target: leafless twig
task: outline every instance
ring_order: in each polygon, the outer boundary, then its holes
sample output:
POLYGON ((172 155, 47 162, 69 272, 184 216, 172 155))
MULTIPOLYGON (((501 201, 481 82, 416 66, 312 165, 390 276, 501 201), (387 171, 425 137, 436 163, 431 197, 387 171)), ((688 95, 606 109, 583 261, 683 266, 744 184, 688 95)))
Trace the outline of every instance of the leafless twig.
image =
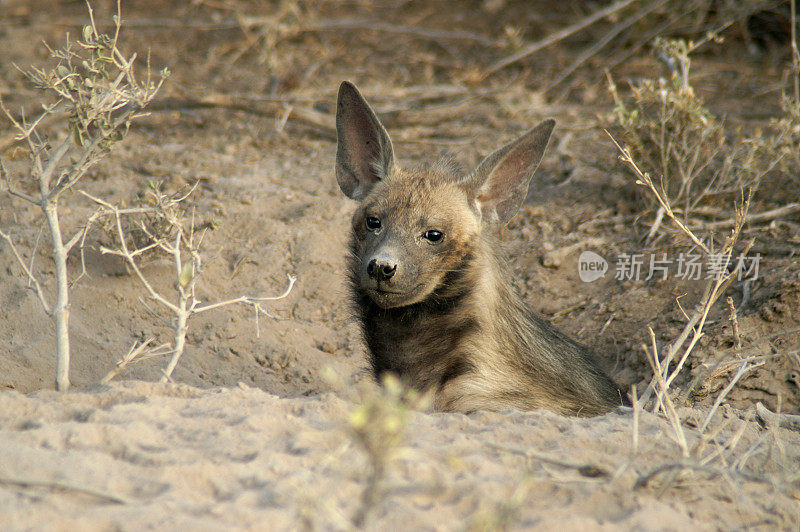
MULTIPOLYGON (((196 189, 196 184, 186 192, 169 196, 155 186, 149 191, 155 207, 123 209, 83 191, 80 192, 99 206, 99 215, 110 217, 118 244, 116 248, 104 246, 100 248, 101 253, 120 256, 130 268, 145 290, 149 299, 155 302, 173 316, 173 322, 167 322, 154 310, 147 308, 174 330, 174 340, 168 351, 171 356, 162 376, 162 382, 168 382, 185 348, 189 319, 196 314, 236 304, 242 304, 252 307, 256 316, 257 332, 259 315, 271 316, 263 306, 264 302, 279 300, 289 295, 295 283, 295 277, 290 275, 287 288, 278 296, 266 297, 244 296, 213 303, 204 304, 196 294, 196 284, 202 272, 202 260, 200 250, 205 232, 197 230, 193 211, 189 216, 182 205, 196 189), (144 253, 152 250, 164 253, 172 262, 176 295, 173 301, 159 291, 141 269, 139 260, 144 253), (130 238, 123 223, 123 217, 132 215, 150 215, 160 221, 159 231, 151 230, 143 220, 138 220, 138 227, 150 241, 140 247, 130 247, 130 238)), ((133 349, 121 362, 125 364, 142 353, 133 349)), ((163 345, 156 348, 158 354, 165 354, 163 345)), ((143 343, 139 351, 147 347, 143 343)), ((114 376, 112 371, 108 379, 114 376)))

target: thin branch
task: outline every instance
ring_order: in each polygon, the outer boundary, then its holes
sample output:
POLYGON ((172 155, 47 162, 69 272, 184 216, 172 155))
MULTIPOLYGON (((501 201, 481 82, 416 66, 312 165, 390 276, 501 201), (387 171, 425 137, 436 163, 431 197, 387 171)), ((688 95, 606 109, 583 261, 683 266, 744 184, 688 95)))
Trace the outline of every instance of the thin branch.
POLYGON ((685 460, 687 461, 681 461, 663 464, 659 466, 647 473, 640 475, 635 482, 633 488, 636 489, 646 488, 650 481, 660 474, 667 471, 690 469, 705 472, 717 476, 734 476, 743 478, 749 481, 761 483, 768 483, 768 480, 729 469, 716 468, 700 464, 696 462, 685 460))
POLYGON ((71 144, 71 140, 68 136, 61 143, 56 150, 49 155, 47 164, 37 177, 39 181, 42 198, 42 203, 46 203, 52 199, 50 187, 52 176, 63 158, 69 149, 71 144))
POLYGON ((158 210, 154 207, 144 207, 122 208, 115 207, 115 206, 82 190, 78 190, 77 192, 96 203, 105 207, 112 211, 116 210, 120 215, 141 214, 153 213, 158 210))
POLYGON ((793 76, 794 99, 796 104, 800 104, 800 51, 798 50, 797 39, 797 21, 796 0, 790 0, 791 20, 791 46, 792 54, 793 76))
POLYGON ((693 232, 677 217, 668 202, 657 189, 648 174, 641 171, 627 148, 623 148, 606 129, 606 133, 621 153, 621 159, 629 165, 637 176, 637 184, 647 186, 651 191, 659 204, 673 221, 693 242, 696 245, 706 253, 711 255, 711 252, 707 246, 695 236, 693 232))
POLYGON ((41 240, 41 236, 44 228, 44 224, 40 224, 40 225, 33 248, 31 252, 30 262, 28 266, 29 271, 33 273, 34 271, 34 266, 36 255, 38 251, 39 244, 41 240))
POLYGON ((148 311, 156 318, 160 320, 164 325, 171 329, 175 329, 175 325, 160 315, 152 308, 151 308, 143 298, 139 297, 138 299, 145 308, 148 311))
POLYGON ((17 197, 35 205, 41 206, 41 201, 38 199, 25 193, 13 189, 12 181, 2 160, 0 160, 0 180, 5 181, 7 189, 5 190, 11 195, 17 197))
POLYGON ((654 333, 652 328, 648 328, 651 339, 652 347, 652 353, 644 346, 646 357, 652 368, 659 390, 657 393, 660 401, 659 402, 663 401, 662 409, 672 425, 678 443, 684 456, 688 458, 689 450, 685 434, 683 430, 680 418, 678 415, 672 400, 669 395, 668 385, 664 379, 658 355, 654 333))
POLYGON ((749 361, 744 361, 735 375, 718 395, 712 407, 709 411, 705 419, 698 430, 702 434, 708 426, 712 419, 714 414, 724 399, 745 373, 764 365, 764 362, 758 364, 750 365, 749 361))
MULTIPOLYGON (((385 33, 396 33, 434 40, 463 40, 472 41, 484 46, 497 47, 499 42, 473 32, 428 29, 415 26, 396 25, 373 20, 345 19, 333 19, 331 20, 322 20, 297 29, 292 34, 323 31, 352 30, 360 29, 385 33)), ((250 20, 246 16, 242 23, 246 25, 261 25, 264 23, 257 18, 250 20)), ((274 24, 274 20, 270 20, 269 24, 274 24)))
POLYGON ((565 459, 557 458, 531 449, 493 443, 487 444, 493 448, 504 452, 508 452, 554 465, 565 468, 577 470, 581 475, 589 477, 608 477, 611 475, 604 467, 593 464, 582 462, 577 462, 565 459))
POLYGON ((132 345, 127 354, 122 357, 117 363, 114 369, 113 369, 101 379, 102 384, 109 382, 131 363, 137 360, 143 360, 159 356, 163 356, 169 354, 172 348, 167 344, 163 344, 153 347, 149 347, 154 340, 153 338, 149 338, 143 342, 136 342, 132 345))
POLYGON ((775 413, 766 408, 762 403, 758 402, 756 405, 756 415, 766 424, 772 424, 792 430, 800 432, 800 415, 792 414, 775 413))
POLYGON ((178 312, 179 310, 177 306, 166 299, 154 289, 146 277, 141 271, 133 256, 129 251, 125 239, 125 234, 121 224, 121 217, 118 211, 115 210, 114 213, 117 232, 120 239, 120 243, 122 255, 134 272, 152 299, 157 301, 169 309, 173 312, 178 312))
MULTIPOLYGON (((415 26, 389 24, 378 20, 362 19, 328 19, 291 29, 290 35, 326 31, 351 30, 372 30, 384 33, 394 33, 410 35, 421 38, 436 40, 459 40, 472 41, 485 46, 498 47, 499 43, 495 40, 473 32, 428 29, 415 26)), ((233 29, 268 27, 276 26, 280 21, 273 17, 245 16, 234 20, 211 21, 205 20, 165 18, 132 18, 124 20, 126 27, 160 27, 189 28, 210 31, 233 29)), ((65 19, 58 24, 66 25, 83 24, 77 20, 65 19)))
POLYGON ((259 302, 280 300, 288 296, 292 289, 296 281, 296 277, 287 273, 289 283, 286 289, 279 296, 263 297, 241 296, 241 297, 207 305, 205 306, 192 309, 192 314, 198 314, 206 311, 233 304, 240 303, 253 305, 259 302))
POLYGON ((28 278, 29 283, 28 287, 37 295, 44 310, 48 316, 52 316, 52 311, 40 284, 38 280, 28 267, 19 252, 9 234, 6 233, 0 230, 0 237, 7 241, 14 256, 28 278))

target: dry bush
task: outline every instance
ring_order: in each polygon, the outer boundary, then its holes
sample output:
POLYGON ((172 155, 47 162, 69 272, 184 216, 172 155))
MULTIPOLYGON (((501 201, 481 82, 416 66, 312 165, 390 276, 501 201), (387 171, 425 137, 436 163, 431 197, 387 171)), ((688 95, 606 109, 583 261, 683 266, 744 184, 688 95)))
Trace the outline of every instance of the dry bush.
MULTIPOLYGON (((632 87, 631 95, 626 101, 621 98, 612 79, 608 86, 615 101, 613 132, 628 149, 645 174, 653 176, 660 195, 676 211, 681 213, 684 223, 701 207, 722 209, 740 197, 744 189, 753 193, 758 189, 764 176, 771 172, 778 160, 775 139, 744 135, 741 131, 728 129, 725 123, 709 111, 689 83, 690 54, 701 44, 677 40, 656 39, 654 48, 657 56, 665 62, 672 72, 670 79, 646 79, 632 87)), ((653 195, 645 194, 649 206, 658 209, 649 237, 653 237, 660 227, 665 212, 662 205, 657 205, 653 195)))
POLYGON ((118 41, 121 23, 118 5, 113 36, 98 32, 90 7, 90 24, 84 27, 80 40, 68 40, 62 49, 49 49, 52 66, 43 68, 20 69, 27 79, 44 94, 49 103, 42 103, 43 113, 31 120, 23 113, 16 117, 0 101, 0 106, 29 150, 30 166, 20 175, 11 175, 0 160, 0 176, 6 185, 6 192, 14 197, 39 207, 46 221, 52 250, 51 257, 55 266, 56 295, 54 303, 41 285, 41 274, 36 270, 33 260, 38 242, 32 244, 33 251, 30 263, 26 263, 9 232, 0 232, 0 236, 8 243, 24 274, 28 287, 36 293, 46 313, 53 319, 56 329, 57 358, 56 387, 60 390, 68 390, 70 353, 69 336, 69 280, 67 261, 70 251, 85 238, 91 219, 70 235, 66 235, 61 225, 58 207, 71 199, 67 195, 92 166, 105 157, 111 148, 123 139, 131 123, 153 99, 168 73, 165 69, 156 80, 151 77, 149 64, 143 81, 138 78, 134 69, 135 54, 128 55, 119 48, 118 41), (45 124, 65 119, 67 130, 48 135, 45 124))
MULTIPOLYGON (((738 243, 747 218, 747 214, 750 204, 750 196, 745 197, 742 190, 742 200, 736 209, 733 226, 719 249, 712 248, 714 240, 708 245, 685 224, 674 210, 669 199, 655 183, 650 175, 640 169, 629 148, 624 148, 614 141, 621 154, 621 158, 629 167, 637 177, 636 183, 642 187, 676 227, 704 256, 706 260, 712 259, 716 264, 716 274, 709 277, 699 302, 691 314, 684 313, 688 321, 683 330, 659 357, 661 350, 656 346, 653 331, 649 330, 653 346, 644 347, 655 376, 641 398, 645 403, 654 391, 661 389, 661 393, 666 393, 683 368, 686 361, 703 335, 703 328, 714 305, 721 297, 725 291, 740 275, 744 259, 752 244, 748 243, 737 257, 734 250, 738 243)), ((688 390, 684 390, 683 397, 688 397, 691 391, 698 383, 693 381, 688 390)), ((663 400, 660 396, 653 410, 660 410, 663 406, 663 400)))
MULTIPOLYGON (((708 324, 709 313, 740 273, 740 262, 754 242, 739 243, 745 225, 799 212, 797 202, 766 212, 748 214, 751 198, 760 185, 775 187, 776 180, 795 179, 797 165, 800 136, 797 98, 784 97, 783 108, 785 116, 772 122, 766 135, 749 136, 730 130, 704 106, 689 83, 690 55, 700 44, 678 40, 656 40, 655 53, 673 72, 669 80, 646 80, 633 87, 630 98, 623 102, 612 80, 609 85, 615 101, 615 134, 624 140, 625 148, 615 143, 649 204, 657 213, 649 237, 653 237, 666 219, 672 224, 676 234, 685 239, 707 259, 718 256, 720 275, 708 279, 695 309, 683 311, 686 321, 683 330, 668 343, 660 346, 651 327, 648 344, 641 346, 654 375, 640 398, 633 389, 634 426, 643 407, 666 417, 681 455, 672 462, 658 465, 639 476, 634 488, 644 488, 660 477, 662 494, 682 476, 700 474, 770 483, 778 489, 791 488, 798 482, 795 474, 786 475, 785 463, 774 466, 779 473, 768 480, 760 473, 768 469, 763 463, 758 472, 748 464, 748 459, 764 449, 763 437, 740 457, 733 454, 749 421, 757 417, 774 425, 795 423, 795 418, 779 413, 774 415, 758 404, 745 412, 739 430, 731 430, 732 417, 720 420, 717 414, 729 393, 746 374, 764 365, 769 358, 783 354, 754 354, 753 346, 744 345, 739 332, 737 310, 731 297, 727 298, 734 348, 700 363, 700 370, 692 379, 678 379, 708 324), (708 411, 698 419, 690 419, 691 414, 681 408, 707 379, 728 376, 708 411), (718 214, 731 213, 728 220, 706 223, 697 220, 708 211, 718 214), (720 245, 712 230, 729 228, 720 245), (735 202, 733 213, 724 206, 735 202), (728 433, 729 441, 722 440, 719 435, 728 433)), ((794 29, 792 35, 794 91, 797 95, 798 60, 794 29)), ((776 431, 771 432, 775 444, 780 446, 776 431)), ((634 450, 638 440, 634 429, 634 450)))

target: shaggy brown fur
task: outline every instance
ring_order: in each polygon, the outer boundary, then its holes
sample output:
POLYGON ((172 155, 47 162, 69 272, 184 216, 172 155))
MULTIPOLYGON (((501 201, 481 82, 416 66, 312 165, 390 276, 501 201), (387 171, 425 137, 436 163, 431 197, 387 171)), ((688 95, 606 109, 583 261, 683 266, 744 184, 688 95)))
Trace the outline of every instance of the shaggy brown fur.
POLYGON ((529 182, 545 150, 554 122, 547 120, 525 135, 487 157, 475 171, 465 176, 447 160, 407 170, 397 167, 388 134, 355 87, 345 81, 340 88, 337 115, 337 180, 347 196, 362 201, 354 215, 349 270, 352 294, 376 376, 391 371, 419 390, 434 389, 436 409, 458 411, 546 408, 562 414, 590 416, 604 413, 624 402, 616 385, 601 371, 591 354, 532 312, 511 285, 497 236, 499 229, 515 214, 525 197, 529 182))

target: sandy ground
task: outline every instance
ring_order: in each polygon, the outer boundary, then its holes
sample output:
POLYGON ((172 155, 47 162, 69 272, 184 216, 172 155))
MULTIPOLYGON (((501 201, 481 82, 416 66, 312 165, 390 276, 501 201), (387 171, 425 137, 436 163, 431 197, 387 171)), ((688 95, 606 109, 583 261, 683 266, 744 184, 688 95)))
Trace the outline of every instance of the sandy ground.
MULTIPOLYGON (((286 400, 249 386, 203 390, 185 385, 165 385, 128 381, 63 395, 45 391, 26 396, 9 390, 0 394, 0 527, 5 530, 140 530, 144 529, 239 530, 346 529, 359 506, 368 470, 363 453, 345 431, 347 413, 355 406, 334 393, 286 400)), ((413 414, 405 440, 389 463, 384 493, 368 515, 365 527, 372 530, 490 528, 506 525, 534 530, 674 530, 795 529, 800 513, 796 497, 745 477, 721 478, 712 472, 685 471, 664 494, 657 489, 669 471, 655 477, 646 487, 633 488, 638 477, 680 457, 664 420, 644 413, 639 420, 637 453, 632 452, 632 414, 612 413, 597 419, 574 420, 541 411, 473 414, 413 414)), ((743 462, 742 475, 774 475, 800 459, 800 436, 780 429, 769 432, 729 411, 730 426, 716 437, 722 443, 741 432, 737 448, 727 458, 743 462)), ((688 440, 693 444, 696 436, 688 429, 688 440)))
MULTIPOLYGON (((677 336, 703 285, 670 280, 581 282, 576 268, 579 252, 589 248, 609 258, 624 252, 674 252, 666 243, 642 249, 651 213, 642 214, 639 193, 617 159, 597 117, 611 109, 594 77, 571 85, 566 97, 544 97, 539 77, 582 50, 577 44, 531 58, 527 69, 494 81, 494 92, 421 100, 413 87, 462 86, 458 77, 499 51, 462 40, 443 45, 397 33, 352 32, 251 37, 236 29, 209 30, 151 23, 195 17, 213 22, 230 14, 204 1, 176 7, 159 1, 131 5, 129 40, 131 50, 151 49, 153 63, 173 69, 163 97, 218 91, 258 96, 273 92, 302 95, 299 103, 323 117, 315 126, 293 115, 282 124, 287 107, 248 101, 235 108, 163 108, 138 122, 122 142, 80 185, 92 195, 133 206, 153 179, 172 192, 200 180, 193 204, 200 219, 217 227, 206 236, 200 293, 205 300, 281 293, 290 274, 298 281, 289 297, 269 306, 274 318, 261 318, 258 329, 248 308, 232 307, 199 316, 190 323, 187 348, 170 384, 156 384, 166 360, 157 357, 128 366, 111 385, 97 384, 136 341, 169 342, 172 332, 142 305, 143 289, 120 262, 96 251, 111 238, 100 226, 87 238, 87 275, 72 286, 72 393, 54 393, 53 327, 24 283, 9 248, 0 243, 0 530, 279 529, 347 529, 358 510, 370 471, 365 454, 347 431, 348 416, 363 399, 355 390, 368 382, 364 353, 345 300, 343 269, 349 219, 355 203, 342 198, 334 177, 333 107, 336 88, 343 78, 356 81, 387 123, 401 163, 418 162, 447 150, 467 166, 544 117, 555 117, 559 124, 524 208, 503 233, 516 286, 535 310, 589 347, 621 385, 645 387, 652 375, 641 348, 651 326, 661 347, 677 336), (266 49, 273 36, 279 53, 266 49)), ((796 530, 800 515, 800 435, 751 420, 756 400, 787 413, 800 409, 800 360, 796 355, 800 322, 800 265, 786 244, 798 241, 797 226, 778 224, 751 232, 765 253, 761 277, 744 306, 742 283, 728 290, 738 306, 741 341, 766 363, 743 378, 720 407, 701 446, 707 469, 665 470, 637 488, 637 479, 682 458, 669 422, 642 412, 635 453, 631 411, 589 420, 566 419, 543 411, 463 414, 414 413, 387 471, 383 492, 366 521, 368 529, 465 529, 796 530)), ((42 64, 41 38, 56 43, 85 20, 84 6, 74 3, 0 2, 0 94, 10 107, 33 105, 39 95, 23 82, 12 64, 42 64)), ((779 84, 781 70, 764 58, 742 61, 711 54, 695 60, 699 86, 714 109, 734 109, 751 121, 776 108, 763 86, 779 84), (743 73, 758 73, 758 83, 741 81, 743 73)), ((527 41, 552 28, 518 1, 495 13, 485 3, 466 13, 386 7, 392 16, 446 30, 458 26, 492 36, 519 18, 531 27, 527 41)), ((10 230, 50 291, 52 268, 45 245, 34 246, 41 224, 36 210, 0 193, 0 227, 10 230)), ((677 385, 683 385, 735 342, 725 308, 715 309, 677 385)), ((690 449, 701 441, 697 430, 730 372, 708 380, 681 412, 690 449)), ((319 17, 387 17, 380 6, 329 3, 319 17)), ((77 194, 61 205, 66 231, 75 231, 93 208, 77 194)), ((169 264, 156 256, 143 261, 143 270, 167 293, 169 264)), ((13 172, 25 168, 27 154, 11 144, 0 155, 13 172)), ((653 62, 636 57, 621 68, 634 75, 652 75, 653 62)), ((276 7, 232 2, 242 13, 275 15, 276 7)), ((290 9, 280 15, 287 26, 297 23, 290 9)), ((69 267, 74 278, 81 268, 75 253, 69 267)), ((773 197, 756 197, 757 207, 768 208, 773 197)), ((110 14, 110 1, 97 10, 110 14)))

